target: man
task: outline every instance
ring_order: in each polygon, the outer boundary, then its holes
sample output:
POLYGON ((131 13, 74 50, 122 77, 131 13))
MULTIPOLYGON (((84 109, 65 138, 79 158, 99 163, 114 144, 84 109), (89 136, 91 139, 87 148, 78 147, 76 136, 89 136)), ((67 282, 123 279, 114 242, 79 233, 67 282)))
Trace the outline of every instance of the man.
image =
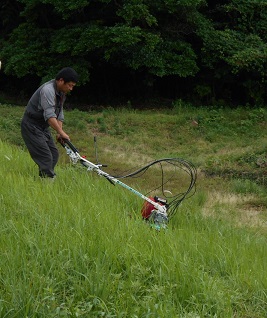
POLYGON ((65 67, 56 76, 56 78, 45 83, 38 88, 29 100, 21 124, 21 133, 25 143, 32 158, 39 168, 39 176, 43 178, 47 177, 51 178, 55 177, 54 169, 58 161, 59 153, 51 134, 49 127, 52 127, 57 133, 56 140, 65 139, 70 140, 68 135, 63 129, 64 114, 63 113, 63 106, 66 98, 66 94, 72 91, 78 80, 78 75, 75 70, 69 67, 65 67))

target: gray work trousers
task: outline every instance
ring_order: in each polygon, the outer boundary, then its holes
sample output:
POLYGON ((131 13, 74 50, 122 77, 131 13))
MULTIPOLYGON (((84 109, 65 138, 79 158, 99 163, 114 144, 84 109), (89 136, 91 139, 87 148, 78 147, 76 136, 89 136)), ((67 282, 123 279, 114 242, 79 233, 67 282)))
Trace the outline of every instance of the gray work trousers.
POLYGON ((58 161, 59 155, 58 149, 57 149, 51 134, 49 127, 44 126, 34 123, 34 121, 26 116, 24 116, 21 123, 21 132, 23 139, 34 162, 38 165, 39 169, 39 177, 48 177, 53 178, 55 175, 54 169, 58 161))

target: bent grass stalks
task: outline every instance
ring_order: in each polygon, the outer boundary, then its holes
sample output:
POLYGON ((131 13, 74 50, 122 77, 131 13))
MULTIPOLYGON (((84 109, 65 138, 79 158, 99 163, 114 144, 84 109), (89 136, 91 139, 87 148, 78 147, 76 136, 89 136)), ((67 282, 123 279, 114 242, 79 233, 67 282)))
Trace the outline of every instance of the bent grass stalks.
MULTIPOLYGON (((179 108, 163 112, 108 109, 102 113, 86 112, 67 112, 66 124, 75 144, 91 160, 94 156, 93 134, 99 136, 99 159, 118 174, 134 166, 165 157, 182 157, 193 162, 198 167, 197 193, 181 204, 165 231, 156 231, 141 220, 140 212, 143 202, 133 194, 79 167, 69 165, 68 159, 62 149, 55 182, 36 178, 36 168, 26 151, 19 133, 19 123, 24 108, 1 105, 0 139, 0 163, 2 181, 0 185, 0 254, 0 317, 128 317, 223 318, 266 317, 266 201, 264 184, 265 146, 266 111, 262 109, 249 110, 241 108, 231 110, 185 107, 179 102, 179 108), (250 181, 235 178, 239 176, 250 176, 250 181), (220 176, 231 178, 230 182, 220 176)), ((138 190, 153 188, 156 178, 147 178, 146 182, 138 185, 138 190)))
POLYGON ((223 318, 242 317, 265 317, 267 309, 266 296, 267 283, 266 270, 266 234, 234 224, 219 217, 209 216, 203 213, 208 196, 204 189, 182 204, 166 231, 155 231, 142 221, 140 213, 142 202, 132 194, 84 170, 71 166, 59 165, 57 169, 58 178, 54 181, 35 179, 35 168, 27 152, 19 148, 0 141, 0 165, 2 180, 0 187, 1 220, 0 229, 0 317, 178 317, 219 317, 223 318))

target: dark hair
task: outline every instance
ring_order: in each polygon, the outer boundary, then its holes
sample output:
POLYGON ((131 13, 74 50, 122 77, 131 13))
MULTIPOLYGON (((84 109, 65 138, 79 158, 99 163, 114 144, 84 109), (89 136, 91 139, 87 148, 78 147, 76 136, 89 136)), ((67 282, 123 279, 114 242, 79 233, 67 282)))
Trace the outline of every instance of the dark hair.
POLYGON ((76 71, 73 69, 69 67, 66 67, 64 68, 58 72, 55 79, 58 80, 62 78, 64 81, 65 82, 73 82, 77 83, 79 78, 79 77, 76 71))

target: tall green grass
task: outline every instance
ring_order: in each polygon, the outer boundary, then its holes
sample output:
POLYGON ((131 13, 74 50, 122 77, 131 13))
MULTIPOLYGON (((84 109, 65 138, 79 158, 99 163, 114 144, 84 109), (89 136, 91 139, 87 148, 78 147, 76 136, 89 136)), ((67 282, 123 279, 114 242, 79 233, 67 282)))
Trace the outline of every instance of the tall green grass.
POLYGON ((113 186, 104 179, 85 170, 81 167, 60 164, 57 168, 57 179, 53 182, 36 178, 36 168, 25 149, 0 141, 0 169, 2 180, 0 187, 0 219, 0 317, 47 317, 74 317, 177 318, 219 317, 224 318, 253 318, 266 317, 267 307, 267 286, 266 265, 267 245, 266 234, 254 230, 236 226, 230 222, 218 217, 207 217, 202 213, 208 196, 208 189, 202 188, 189 200, 183 203, 165 231, 156 231, 142 221, 140 212, 143 202, 133 194, 118 186, 113 186))

